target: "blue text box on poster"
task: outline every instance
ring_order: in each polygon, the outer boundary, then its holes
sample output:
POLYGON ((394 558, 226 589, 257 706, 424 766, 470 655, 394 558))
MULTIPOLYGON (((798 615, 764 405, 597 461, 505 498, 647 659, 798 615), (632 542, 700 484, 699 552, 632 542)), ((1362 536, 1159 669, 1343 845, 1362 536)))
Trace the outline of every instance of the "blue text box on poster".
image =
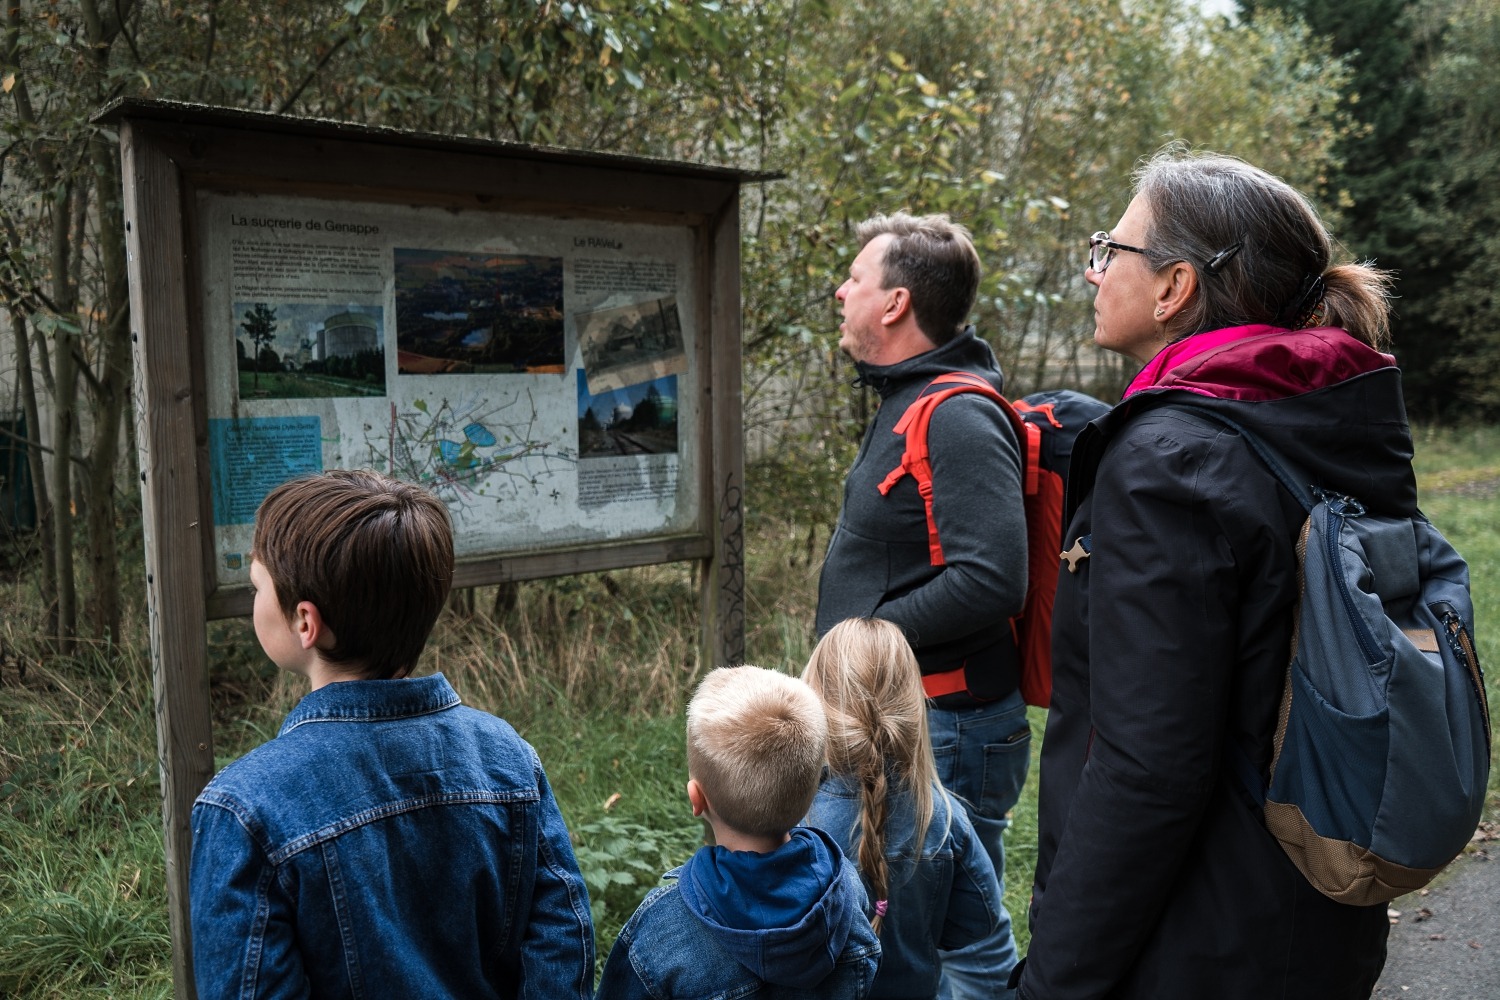
POLYGON ((322 471, 321 420, 316 416, 210 419, 209 426, 213 516, 215 525, 247 524, 253 522, 258 505, 270 491, 282 483, 297 476, 322 471))

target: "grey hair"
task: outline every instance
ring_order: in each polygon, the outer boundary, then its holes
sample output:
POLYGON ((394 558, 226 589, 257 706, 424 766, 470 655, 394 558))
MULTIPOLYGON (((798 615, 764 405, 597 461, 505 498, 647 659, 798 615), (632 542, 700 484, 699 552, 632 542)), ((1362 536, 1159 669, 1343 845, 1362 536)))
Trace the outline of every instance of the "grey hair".
POLYGON ((1366 263, 1333 263, 1334 244, 1316 211, 1304 196, 1280 179, 1235 157, 1186 151, 1174 145, 1149 158, 1135 171, 1135 190, 1151 211, 1144 242, 1153 271, 1184 261, 1196 271, 1198 292, 1168 327, 1174 339, 1212 329, 1251 324, 1291 327, 1306 325, 1314 314, 1319 325, 1338 326, 1377 350, 1388 345, 1391 273, 1366 263), (1322 280, 1321 312, 1317 290, 1308 288, 1317 277, 1322 280))

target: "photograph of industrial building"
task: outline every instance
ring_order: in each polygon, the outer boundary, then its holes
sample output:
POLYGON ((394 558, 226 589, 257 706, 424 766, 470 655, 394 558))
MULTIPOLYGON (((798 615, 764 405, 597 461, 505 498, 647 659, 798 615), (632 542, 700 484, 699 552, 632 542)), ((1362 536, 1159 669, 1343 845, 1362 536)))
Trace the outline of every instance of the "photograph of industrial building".
POLYGON ((686 358, 676 297, 671 295, 580 313, 575 318, 584 367, 595 390, 643 383, 668 374, 683 374, 686 370, 686 358))
POLYGON ((235 302, 234 307, 238 395, 240 399, 384 396, 386 380, 383 309, 372 305, 235 302))

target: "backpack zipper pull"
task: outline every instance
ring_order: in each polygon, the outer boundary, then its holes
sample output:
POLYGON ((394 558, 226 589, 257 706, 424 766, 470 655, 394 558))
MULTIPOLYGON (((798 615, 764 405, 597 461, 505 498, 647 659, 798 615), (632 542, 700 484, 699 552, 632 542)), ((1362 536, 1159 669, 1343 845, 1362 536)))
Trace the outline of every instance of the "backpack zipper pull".
POLYGON ((1351 496, 1322 488, 1314 485, 1311 489, 1316 500, 1325 503, 1329 511, 1339 517, 1359 517, 1366 514, 1366 508, 1360 501, 1351 496))

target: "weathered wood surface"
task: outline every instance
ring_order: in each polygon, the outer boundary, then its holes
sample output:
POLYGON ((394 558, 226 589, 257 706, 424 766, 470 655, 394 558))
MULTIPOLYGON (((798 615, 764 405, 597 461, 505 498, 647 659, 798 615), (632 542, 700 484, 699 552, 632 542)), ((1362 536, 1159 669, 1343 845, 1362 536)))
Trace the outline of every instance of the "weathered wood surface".
MULTIPOLYGON (((708 536, 693 534, 650 539, 622 544, 587 546, 463 562, 455 566, 454 589, 671 562, 708 559, 714 544, 708 536)), ((208 601, 208 618, 224 618, 251 614, 254 593, 248 588, 220 588, 208 601)))
POLYGON ((193 410, 195 389, 187 301, 182 280, 184 255, 183 192, 177 167, 160 148, 141 140, 127 122, 121 132, 127 250, 135 380, 135 413, 141 472, 146 581, 164 828, 164 840, 175 993, 180 1000, 194 999, 188 903, 191 804, 214 772, 205 637, 204 521, 200 494, 193 410))
POLYGON ((710 375, 705 381, 713 417, 704 439, 711 441, 711 460, 703 464, 712 468, 713 532, 715 551, 702 580, 705 636, 704 666, 740 665, 745 660, 744 553, 744 453, 741 344, 739 197, 737 190, 719 211, 708 234, 709 326, 712 338, 711 350, 704 355, 710 362, 710 375))

